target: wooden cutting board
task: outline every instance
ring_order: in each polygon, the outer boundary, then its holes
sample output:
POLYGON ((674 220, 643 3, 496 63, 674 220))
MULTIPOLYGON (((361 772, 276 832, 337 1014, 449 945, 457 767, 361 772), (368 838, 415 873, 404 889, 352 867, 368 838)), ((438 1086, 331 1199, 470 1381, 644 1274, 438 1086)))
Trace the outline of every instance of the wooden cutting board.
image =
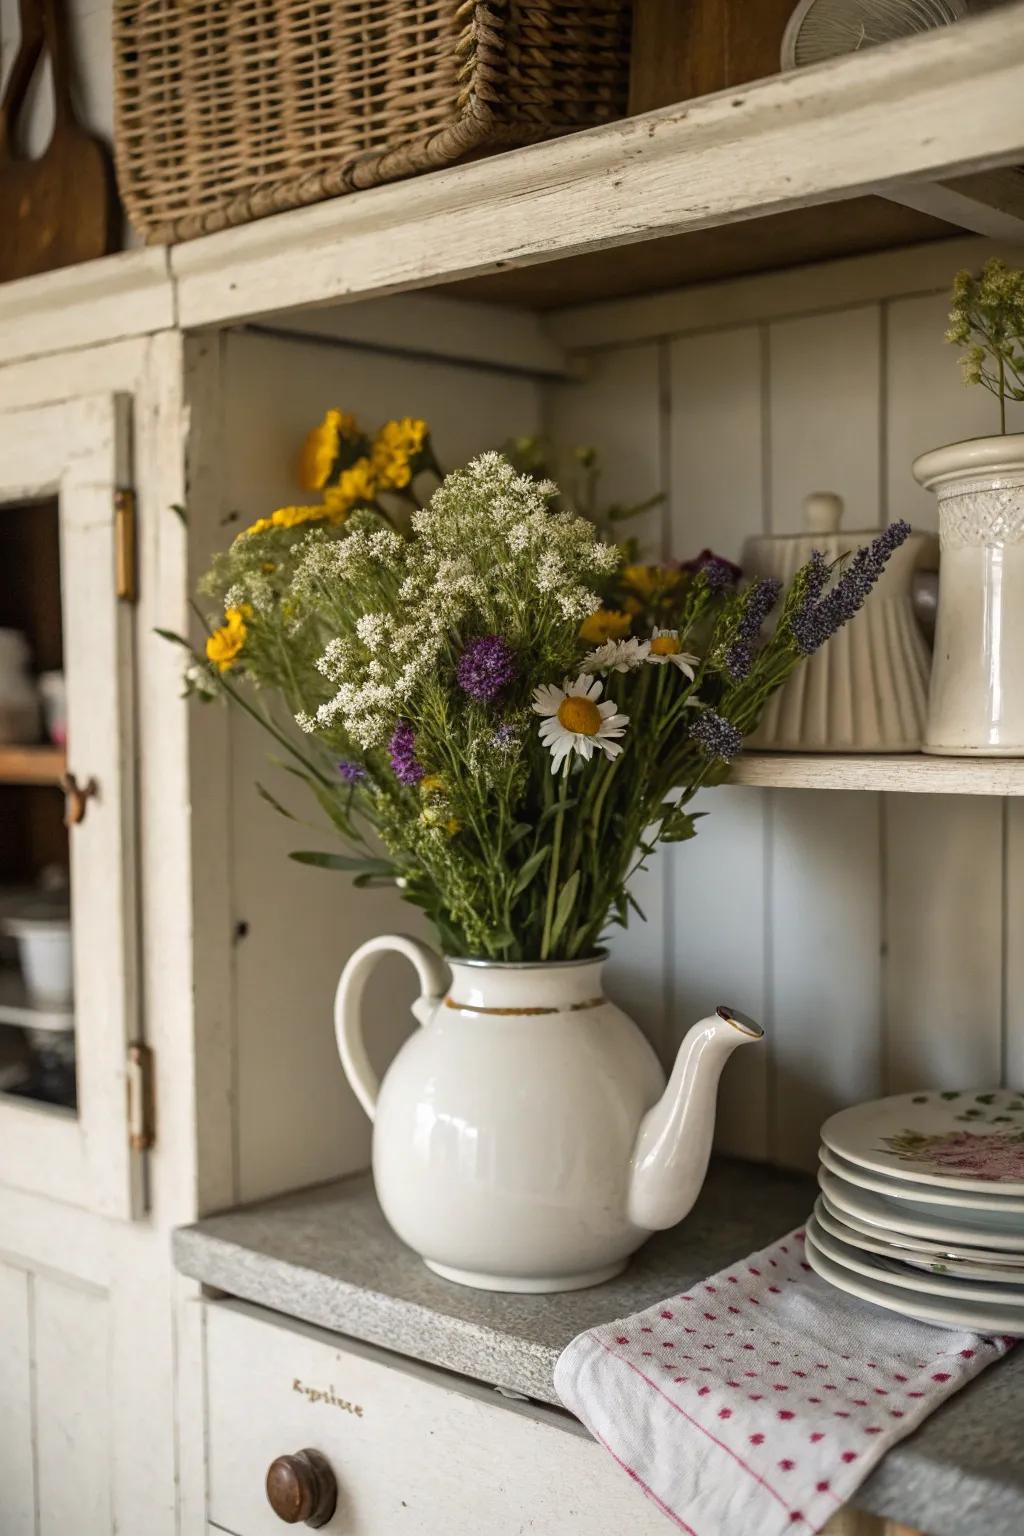
POLYGON ((20 0, 21 39, 0 108, 0 281, 29 275, 102 256, 112 250, 116 227, 116 199, 112 167, 105 148, 78 123, 72 106, 66 18, 60 0, 20 0), (32 78, 44 55, 49 55, 53 79, 54 132, 43 154, 33 161, 18 154, 19 119, 32 78))

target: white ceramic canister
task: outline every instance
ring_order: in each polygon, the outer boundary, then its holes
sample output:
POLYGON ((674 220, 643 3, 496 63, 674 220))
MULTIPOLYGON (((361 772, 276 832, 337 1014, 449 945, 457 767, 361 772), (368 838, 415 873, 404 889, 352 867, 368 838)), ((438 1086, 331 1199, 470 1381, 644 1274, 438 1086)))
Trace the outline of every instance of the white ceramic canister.
POLYGON ((18 630, 0 627, 0 745, 19 745, 35 743, 39 736, 39 701, 29 670, 30 652, 25 636, 18 630))
MULTIPOLYGON (((787 683, 770 698, 758 728, 746 744, 763 750, 839 752, 909 752, 921 749, 925 725, 930 655, 915 609, 919 573, 935 569, 939 552, 934 535, 915 531, 894 554, 860 612, 818 651, 799 666, 787 683)), ((751 537, 745 544, 742 561, 746 576, 775 577, 788 583, 816 549, 830 562, 872 540, 879 530, 841 531, 842 498, 822 491, 804 499, 804 531, 798 534, 751 537)))
POLYGON ((938 616, 924 751, 941 755, 1024 756, 1024 433, 968 440, 931 451, 914 460, 913 474, 921 485, 935 492, 938 502, 941 555, 938 616))

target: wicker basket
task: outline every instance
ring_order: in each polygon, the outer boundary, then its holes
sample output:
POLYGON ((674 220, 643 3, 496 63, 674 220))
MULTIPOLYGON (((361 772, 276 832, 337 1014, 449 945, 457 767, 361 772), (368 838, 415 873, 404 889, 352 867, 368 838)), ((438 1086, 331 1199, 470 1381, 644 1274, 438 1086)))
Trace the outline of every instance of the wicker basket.
POLYGON ((115 0, 116 153, 121 195, 133 223, 151 242, 180 240, 453 162, 471 153, 518 145, 613 119, 626 111, 631 0, 327 0, 115 0))

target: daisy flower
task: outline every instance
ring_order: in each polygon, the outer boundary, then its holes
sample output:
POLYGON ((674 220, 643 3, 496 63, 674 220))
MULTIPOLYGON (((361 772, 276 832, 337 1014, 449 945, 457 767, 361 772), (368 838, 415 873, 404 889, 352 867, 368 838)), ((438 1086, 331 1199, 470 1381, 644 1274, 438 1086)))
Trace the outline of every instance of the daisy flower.
POLYGON ((603 670, 608 670, 624 673, 639 667, 648 657, 651 647, 650 642, 632 638, 618 640, 610 639, 589 653, 581 663, 581 672, 592 673, 603 670))
POLYGON ((677 666, 691 682, 694 678, 694 670, 701 659, 697 656, 683 651, 680 644, 678 631, 674 629, 654 628, 651 636, 649 653, 646 659, 652 664, 661 665, 669 662, 677 666))
POLYGON ((552 774, 558 771, 573 749, 589 762, 596 746, 610 758, 618 756, 622 749, 615 738, 621 737, 629 720, 627 715, 616 713, 616 703, 610 699, 598 704, 603 688, 602 681, 581 673, 574 683, 565 678, 562 688, 552 685, 544 685, 534 690, 533 710, 544 718, 539 728, 540 739, 552 754, 552 774))

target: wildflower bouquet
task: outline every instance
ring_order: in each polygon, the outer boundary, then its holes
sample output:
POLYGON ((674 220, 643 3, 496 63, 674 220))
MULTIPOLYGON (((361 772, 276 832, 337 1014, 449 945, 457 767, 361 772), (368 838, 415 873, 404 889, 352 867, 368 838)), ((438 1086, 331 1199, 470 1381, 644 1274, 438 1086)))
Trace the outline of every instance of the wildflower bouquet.
POLYGON ((1000 414, 1000 432, 1006 434, 1006 400, 1024 401, 1024 271, 1010 269, 996 257, 986 262, 978 277, 964 269, 955 276, 946 341, 965 349, 960 360, 965 384, 981 384, 998 399, 1000 414))
POLYGON ((556 487, 517 473, 504 457, 490 452, 447 477, 401 535, 365 496, 338 520, 289 527, 254 525, 215 566, 205 587, 227 610, 200 663, 202 686, 227 694, 271 729, 349 847, 345 854, 295 853, 300 861, 352 872, 358 884, 393 883, 431 919, 448 954, 503 960, 564 960, 593 954, 609 924, 626 924, 632 906, 629 879, 658 844, 694 836, 695 819, 686 808, 699 787, 721 781, 774 689, 858 609, 908 526, 895 524, 837 573, 818 555, 799 571, 787 592, 766 579, 741 589, 736 568, 707 552, 688 566, 620 566, 621 550, 600 538, 591 521, 552 507, 556 487), (264 706, 268 691, 281 698, 303 734, 295 735, 264 706))

